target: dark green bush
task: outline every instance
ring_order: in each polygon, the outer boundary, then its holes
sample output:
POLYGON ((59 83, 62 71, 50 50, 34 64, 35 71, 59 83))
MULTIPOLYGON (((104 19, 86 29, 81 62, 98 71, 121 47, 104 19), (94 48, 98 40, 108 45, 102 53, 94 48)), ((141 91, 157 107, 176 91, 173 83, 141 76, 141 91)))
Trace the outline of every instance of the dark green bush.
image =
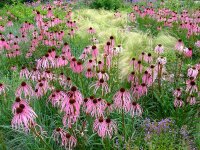
POLYGON ((91 7, 97 9, 104 8, 102 9, 111 10, 116 10, 123 6, 123 0, 95 0, 91 3, 91 7))

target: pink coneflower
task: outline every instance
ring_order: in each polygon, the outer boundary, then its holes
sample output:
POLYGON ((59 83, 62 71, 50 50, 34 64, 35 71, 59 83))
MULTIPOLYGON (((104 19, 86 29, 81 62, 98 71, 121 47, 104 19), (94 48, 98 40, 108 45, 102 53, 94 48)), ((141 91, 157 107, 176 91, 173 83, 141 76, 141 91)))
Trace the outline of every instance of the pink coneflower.
POLYGON ((42 80, 37 83, 35 89, 36 89, 35 93, 37 97, 41 97, 47 93, 48 89, 50 89, 49 84, 48 86, 48 82, 44 77, 42 80))
POLYGON ((175 98, 174 103, 174 107, 178 108, 176 107, 182 107, 184 103, 180 97, 176 97, 178 98, 175 98))
POLYGON ((105 122, 103 117, 101 117, 98 119, 99 118, 95 119, 93 126, 93 130, 97 132, 97 134, 101 137, 105 137, 106 128, 105 127, 105 122))
POLYGON ((40 68, 45 68, 45 69, 53 67, 55 64, 54 59, 47 53, 46 55, 41 58, 37 60, 37 66, 38 70, 40 68))
POLYGON ((178 89, 174 90, 173 95, 175 97, 180 97, 182 93, 182 90, 180 88, 176 88, 178 89))
POLYGON ((75 67, 74 73, 75 72, 80 74, 83 70, 83 67, 82 62, 78 61, 75 67))
POLYGON ((147 71, 146 70, 142 78, 142 82, 146 84, 147 86, 151 86, 153 82, 153 79, 151 74, 147 71))
POLYGON ((19 45, 15 42, 13 46, 12 47, 13 51, 15 49, 20 49, 19 45))
POLYGON ((92 69, 95 65, 95 61, 91 59, 89 59, 85 66, 86 69, 92 69))
MULTIPOLYGON (((12 32, 9 32, 9 34, 7 34, 7 38, 10 39, 14 39, 15 36, 14 36, 12 32)), ((2 36, 1 38, 3 38, 2 36)))
POLYGON ((143 61, 146 56, 146 53, 144 52, 143 51, 139 57, 139 59, 143 61))
POLYGON ((64 45, 62 49, 62 52, 66 52, 70 53, 69 55, 71 56, 71 53, 70 47, 68 43, 64 43, 64 45))
POLYGON ((107 54, 104 54, 104 56, 102 62, 104 62, 105 66, 109 69, 110 69, 112 61, 112 56, 107 54))
POLYGON ((130 73, 128 77, 128 81, 129 83, 138 84, 138 78, 135 72, 134 71, 130 73))
MULTIPOLYGON (((66 60, 65 56, 60 56, 62 57, 57 57, 55 65, 57 65, 55 66, 59 68, 60 67, 66 66, 68 63, 67 58, 66 60)), ((55 55, 55 57, 56 57, 56 56, 55 55)))
POLYGON ((90 54, 91 52, 91 46, 87 46, 84 48, 84 52, 87 54, 90 54))
POLYGON ((144 56, 144 61, 148 63, 151 63, 153 60, 151 53, 148 53, 148 54, 144 56))
POLYGON ((123 52, 123 48, 122 45, 118 45, 118 46, 113 48, 113 55, 118 55, 118 56, 120 55, 118 54, 123 52))
POLYGON ((159 31, 163 28, 160 26, 158 26, 157 29, 159 31))
POLYGON ((99 53, 97 48, 94 44, 94 46, 92 46, 92 57, 96 59, 99 53))
POLYGON ((143 68, 142 63, 142 61, 138 60, 135 64, 134 69, 140 73, 141 73, 143 68))
POLYGON ((104 47, 104 53, 108 55, 112 54, 112 48, 113 48, 111 44, 111 42, 107 42, 105 46, 104 47))
POLYGON ((190 92, 188 93, 191 94, 194 92, 198 92, 198 88, 195 81, 192 80, 186 83, 186 92, 190 92))
POLYGON ((66 85, 71 88, 72 86, 72 81, 70 77, 67 77, 66 85))
POLYGON ((61 110, 65 112, 67 114, 78 116, 80 113, 80 104, 74 99, 70 99, 72 98, 65 97, 63 101, 62 102, 61 106, 61 110))
POLYGON ((54 78, 54 74, 49 70, 45 70, 45 72, 44 70, 41 76, 41 77, 46 79, 49 80, 53 80, 54 78))
POLYGON ((108 113, 112 112, 114 109, 114 105, 112 103, 108 102, 107 101, 107 106, 106 111, 107 109, 108 113))
POLYGON ((34 123, 34 120, 37 116, 31 107, 27 106, 23 104, 20 104, 18 108, 17 107, 14 113, 14 116, 11 123, 12 127, 12 128, 17 129, 22 129, 26 131, 29 131, 29 129, 32 123, 34 123))
POLYGON ((28 79, 29 78, 29 74, 30 74, 28 69, 27 68, 23 66, 20 72, 20 78, 26 77, 24 78, 28 79))
POLYGON ((165 65, 167 62, 167 61, 166 57, 158 57, 157 59, 157 63, 161 65, 165 65))
POLYGON ((84 52, 80 55, 79 59, 83 60, 83 61, 87 59, 88 55, 84 52))
POLYGON ((126 110, 124 111, 128 112, 130 107, 131 101, 131 97, 130 93, 123 88, 122 88, 114 95, 113 100, 114 98, 114 104, 116 108, 126 110))
POLYGON ((90 34, 94 34, 96 32, 94 28, 90 27, 88 30, 89 35, 90 34))
POLYGON ((83 103, 83 105, 82 105, 84 112, 86 109, 86 107, 88 103, 91 99, 95 99, 94 98, 95 97, 91 96, 92 98, 84 98, 83 103))
POLYGON ((12 106, 12 111, 13 115, 16 111, 16 109, 21 105, 19 104, 24 104, 22 105, 29 107, 27 101, 19 98, 20 97, 16 97, 15 101, 12 106))
POLYGON ((135 102, 132 102, 131 106, 130 104, 130 113, 132 117, 137 116, 141 116, 142 114, 142 109, 140 105, 135 102))
POLYGON ((81 93, 77 88, 78 87, 72 86, 70 92, 69 90, 69 94, 68 97, 71 98, 75 99, 79 104, 82 104, 83 100, 83 97, 81 93))
POLYGON ((189 58, 192 57, 193 52, 192 49, 193 48, 185 48, 183 51, 184 56, 189 58))
POLYGON ((65 133, 64 129, 63 129, 59 127, 54 130, 53 131, 52 135, 54 140, 57 142, 59 142, 60 138, 62 139, 65 135, 65 133))
POLYGON ((186 103, 189 103, 191 105, 195 105, 196 103, 196 97, 194 96, 189 96, 186 101, 188 102, 186 103))
POLYGON ((76 146, 77 142, 77 139, 69 133, 65 133, 65 135, 62 139, 62 146, 63 146, 67 149, 71 150, 72 149, 76 146))
POLYGON ((99 80, 102 79, 105 81, 108 81, 109 80, 109 76, 105 71, 101 71, 97 73, 97 76, 99 80))
POLYGON ((98 69, 99 71, 103 71, 104 67, 104 63, 102 61, 98 61, 98 65, 97 63, 98 69))
POLYGON ((162 45, 160 44, 158 44, 155 48, 154 50, 156 54, 160 55, 161 54, 164 52, 164 49, 162 45))
POLYGON ((138 85, 138 96, 140 97, 144 95, 147 95, 147 90, 148 92, 147 87, 148 86, 144 83, 140 84, 142 85, 138 85))
POLYGON ((16 71, 17 69, 17 67, 16 66, 12 66, 10 69, 13 71, 16 71))
POLYGON ((184 44, 181 39, 179 39, 175 46, 175 50, 177 50, 181 52, 182 52, 184 48, 184 44))
POLYGON ((104 100, 100 98, 96 99, 96 98, 92 99, 91 98, 88 102, 87 100, 86 106, 86 110, 85 110, 88 115, 89 113, 92 117, 96 116, 94 117, 98 117, 103 116, 103 114, 106 108, 106 104, 105 100, 104 100))
POLYGON ((108 117, 105 121, 106 130, 105 135, 106 136, 107 136, 111 139, 113 134, 117 132, 117 126, 115 122, 109 118, 108 117))
POLYGON ((195 67, 190 68, 188 70, 188 75, 187 73, 188 77, 193 77, 194 79, 198 76, 199 72, 199 70, 195 67))
POLYGON ((67 96, 63 91, 57 90, 53 92, 49 97, 48 102, 50 101, 54 107, 59 106, 62 104, 64 100, 67 96))
POLYGON ((31 72, 30 70, 29 77, 30 78, 32 79, 30 80, 36 81, 40 79, 41 78, 41 74, 39 70, 37 68, 33 68, 31 72))
POLYGON ((60 86, 61 85, 65 87, 70 87, 71 89, 72 83, 72 82, 70 78, 65 76, 64 73, 60 73, 60 75, 58 79, 59 79, 60 86))
POLYGON ((85 73, 86 78, 90 78, 94 77, 94 71, 93 73, 92 69, 88 68, 90 69, 87 69, 87 71, 85 73))
POLYGON ((17 89, 15 93, 15 96, 18 97, 22 98, 22 97, 26 98, 30 98, 30 97, 34 96, 34 92, 31 86, 26 83, 27 82, 22 82, 21 84, 17 89))
POLYGON ((200 40, 199 40, 195 43, 196 47, 200 48, 200 40))
POLYGON ((0 95, 3 94, 5 94, 7 88, 4 84, 0 83, 0 95))
POLYGON ((121 13, 117 11, 118 12, 114 13, 114 15, 116 18, 120 18, 121 17, 121 13))
POLYGON ((112 135, 117 131, 117 127, 116 123, 109 118, 105 119, 102 117, 98 118, 100 119, 96 119, 93 125, 93 130, 96 131, 99 136, 103 138, 107 137, 112 138, 112 135))
POLYGON ((65 114, 62 120, 64 126, 67 126, 68 128, 72 128, 72 126, 75 122, 76 124, 76 122, 79 117, 79 115, 74 114, 76 115, 72 114, 65 114))
POLYGON ((76 69, 77 62, 76 58, 72 58, 70 62, 70 67, 74 72, 76 69))
POLYGON ((200 62, 196 64, 195 66, 200 72, 200 62))
POLYGON ((53 18, 53 16, 52 9, 50 7, 48 10, 47 17, 49 18, 53 18))
POLYGON ((114 36, 110 36, 110 41, 111 47, 114 47, 115 45, 115 40, 114 36))
POLYGON ((108 88, 108 83, 103 79, 99 79, 101 80, 95 81, 97 82, 93 84, 89 87, 91 88, 94 87, 94 93, 96 93, 99 88, 102 88, 102 95, 103 95, 105 91, 105 95, 106 94, 110 92, 109 86, 108 88))

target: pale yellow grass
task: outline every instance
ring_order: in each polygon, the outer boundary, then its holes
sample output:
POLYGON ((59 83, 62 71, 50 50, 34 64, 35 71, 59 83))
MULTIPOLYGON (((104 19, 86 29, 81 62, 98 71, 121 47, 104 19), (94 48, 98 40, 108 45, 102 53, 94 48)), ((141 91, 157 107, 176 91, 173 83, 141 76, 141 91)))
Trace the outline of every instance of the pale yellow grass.
POLYGON ((169 59, 174 60, 174 54, 173 49, 177 39, 171 36, 166 33, 161 33, 156 37, 151 37, 146 34, 148 33, 143 33, 139 31, 135 30, 130 32, 127 29, 127 15, 125 12, 121 12, 122 16, 121 18, 117 18, 117 20, 114 16, 114 12, 102 10, 84 9, 80 9, 82 10, 76 10, 73 17, 77 20, 78 20, 79 30, 77 34, 81 37, 84 38, 88 38, 87 28, 92 27, 97 31, 96 37, 99 41, 98 45, 100 49, 102 49, 104 44, 105 44, 111 35, 115 37, 116 41, 117 44, 121 44, 122 45, 124 50, 120 57, 120 66, 121 74, 124 78, 132 68, 128 65, 132 57, 138 57, 141 52, 153 52, 154 47, 158 44, 162 44, 163 45, 165 49, 165 53, 164 55, 169 59))

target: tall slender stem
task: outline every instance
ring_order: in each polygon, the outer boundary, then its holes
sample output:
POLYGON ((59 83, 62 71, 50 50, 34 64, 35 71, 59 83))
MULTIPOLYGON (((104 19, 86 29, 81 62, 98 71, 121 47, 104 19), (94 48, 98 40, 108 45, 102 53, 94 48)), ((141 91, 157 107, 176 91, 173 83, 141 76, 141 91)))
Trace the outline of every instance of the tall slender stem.
POLYGON ((180 61, 178 73, 177 78, 177 83, 179 80, 182 68, 183 61, 181 60, 183 59, 179 59, 182 61, 180 61))
POLYGON ((36 137, 38 137, 43 144, 46 145, 47 149, 49 150, 53 150, 44 140, 41 135, 38 134, 34 127, 31 127, 31 131, 33 132, 36 137))
POLYGON ((161 91, 161 84, 162 70, 162 65, 160 64, 158 64, 158 86, 160 93, 161 91))
POLYGON ((126 137, 126 134, 125 131, 126 133, 125 128, 125 124, 124 111, 124 107, 123 109, 124 105, 123 94, 122 95, 122 126, 123 130, 124 134, 123 132, 124 136, 124 142, 126 140, 125 135, 126 137))

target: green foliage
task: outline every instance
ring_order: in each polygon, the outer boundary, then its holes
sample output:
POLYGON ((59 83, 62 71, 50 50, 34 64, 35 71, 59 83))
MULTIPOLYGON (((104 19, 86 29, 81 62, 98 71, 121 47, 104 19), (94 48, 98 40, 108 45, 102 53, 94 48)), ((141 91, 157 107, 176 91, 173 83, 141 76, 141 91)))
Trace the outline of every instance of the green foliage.
POLYGON ((173 131, 171 131, 171 132, 159 134, 160 135, 154 134, 151 138, 147 143, 148 147, 149 150, 176 150, 174 149, 179 150, 184 150, 184 147, 187 147, 182 142, 180 137, 178 137, 178 135, 173 131))
MULTIPOLYGON (((177 126, 181 127, 186 123, 192 130, 191 134, 198 145, 200 145, 200 135, 199 137, 200 126, 198 122, 196 113, 200 106, 189 106, 178 109, 173 108, 173 103, 172 90, 177 86, 172 83, 169 84, 168 81, 163 81, 161 93, 157 92, 156 85, 154 89, 150 89, 147 96, 142 97, 139 102, 144 110, 143 117, 131 119, 129 115, 125 116, 127 138, 127 142, 124 146, 124 141, 122 135, 121 117, 118 112, 111 113, 111 118, 115 118, 118 123, 119 133, 111 140, 107 139, 103 140, 93 133, 92 128, 93 119, 86 116, 82 115, 76 125, 77 131, 81 129, 83 121, 88 122, 88 130, 83 132, 84 136, 77 132, 77 137, 78 143, 76 149, 122 149, 126 145, 126 149, 177 150, 187 149, 183 139, 176 132, 163 133, 159 135, 154 134, 148 142, 144 140, 145 135, 144 130, 140 128, 142 120, 147 117, 153 120, 161 119, 166 117, 170 117, 174 119, 177 126), (116 147, 115 139, 119 139, 120 146, 116 147)), ((174 28, 172 32, 177 39, 170 36, 165 32, 159 33, 156 29, 160 24, 149 18, 141 19, 137 20, 138 24, 137 29, 144 31, 145 35, 139 32, 122 32, 119 30, 124 28, 126 14, 122 12, 123 18, 114 19, 112 12, 103 10, 79 9, 74 12, 76 21, 78 18, 79 29, 73 39, 69 39, 66 35, 64 41, 69 43, 72 51, 73 55, 77 57, 81 54, 84 47, 90 45, 90 37, 85 33, 90 25, 95 28, 98 34, 97 37, 101 44, 106 42, 107 38, 112 34, 116 39, 116 43, 123 43, 123 48, 128 50, 130 53, 123 52, 125 57, 120 58, 121 65, 126 57, 129 62, 133 55, 138 55, 143 51, 147 52, 152 50, 155 45, 160 43, 164 44, 166 53, 164 55, 168 58, 167 70, 171 72, 177 72, 177 66, 172 65, 176 61, 176 55, 171 50, 178 38, 182 38, 188 46, 190 41, 184 38, 185 33, 180 33, 174 28), (151 34, 145 34, 148 30, 151 34)), ((41 45, 36 50, 31 58, 28 59, 24 58, 30 43, 24 43, 21 49, 23 55, 17 58, 8 59, 4 55, 0 55, 0 82, 10 85, 7 94, 0 96, 0 149, 11 149, 42 150, 46 150, 45 145, 42 145, 40 140, 30 134, 26 134, 14 130, 9 126, 12 118, 11 107, 15 98, 14 93, 19 84, 26 79, 19 79, 19 71, 22 66, 27 66, 30 70, 34 65, 35 60, 44 55, 48 50, 45 46, 41 45), (10 71, 11 66, 16 66, 18 71, 10 71)), ((47 143, 54 149, 59 150, 64 149, 60 145, 53 141, 51 135, 56 126, 62 126, 62 115, 57 109, 46 103, 50 93, 47 93, 44 97, 38 100, 33 100, 31 103, 38 116, 37 122, 44 130, 49 132, 44 136, 47 143)), ((17 3, 17 5, 11 6, 6 5, 0 12, 0 15, 6 15, 6 11, 8 10, 19 19, 13 20, 15 25, 11 28, 7 28, 5 35, 11 30, 16 36, 21 23, 26 20, 34 24, 34 17, 31 7, 27 7, 21 3, 17 3)), ((92 95, 93 91, 87 88, 93 80, 89 80, 82 76, 75 74, 66 67, 52 70, 56 75, 62 72, 67 76, 71 77, 73 84, 78 87, 85 97, 92 95)), ((131 11, 129 6, 124 7, 121 0, 95 0, 91 6, 97 8, 126 10, 131 11)), ((113 95, 121 86, 127 86, 126 82, 120 82, 116 74, 119 74, 119 68, 117 66, 112 68, 109 75, 112 80, 109 83, 112 93, 104 97, 110 103, 113 95)), ((55 15, 63 19, 66 14, 66 11, 54 10, 55 15)), ((52 27, 52 31, 59 29, 67 32, 66 25, 52 27)), ((61 86, 57 81, 52 82, 56 89, 69 90, 61 86)), ((47 13, 40 8, 35 8, 43 14, 47 13)), ((184 64, 194 63, 194 60, 189 60, 184 64)), ((188 66, 185 64, 183 72, 186 72, 188 66)), ((97 91, 97 96, 101 97, 101 91, 97 91)), ((60 55, 62 49, 56 49, 60 55)), ((128 62, 123 65, 128 66, 128 62)))
POLYGON ((122 0, 95 0, 91 3, 91 7, 97 9, 101 9, 102 8, 108 10, 116 10, 120 8, 121 6, 122 8, 123 2, 122 0))

